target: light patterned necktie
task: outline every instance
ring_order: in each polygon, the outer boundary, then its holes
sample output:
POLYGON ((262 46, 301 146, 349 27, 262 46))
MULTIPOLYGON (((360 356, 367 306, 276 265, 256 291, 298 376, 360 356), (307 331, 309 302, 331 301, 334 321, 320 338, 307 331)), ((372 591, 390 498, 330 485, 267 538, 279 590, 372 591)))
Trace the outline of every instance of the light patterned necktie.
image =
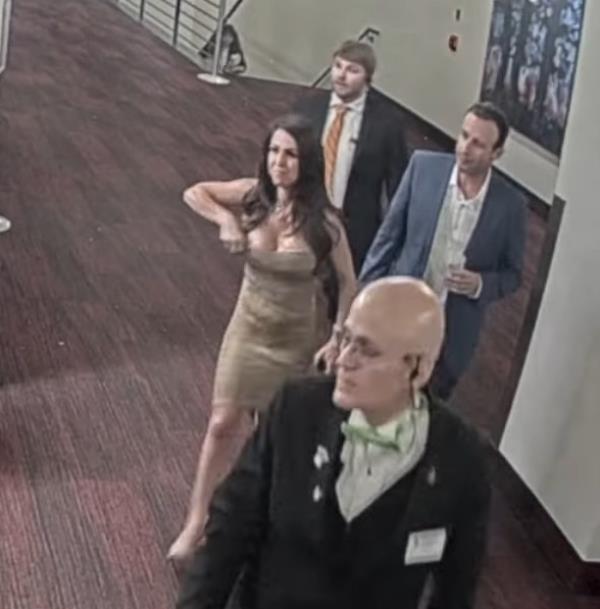
POLYGON ((327 133, 324 147, 325 167, 325 184, 328 192, 331 198, 333 197, 333 183, 338 152, 339 143, 344 124, 345 117, 348 111, 347 107, 343 105, 336 106, 336 113, 331 125, 327 133))

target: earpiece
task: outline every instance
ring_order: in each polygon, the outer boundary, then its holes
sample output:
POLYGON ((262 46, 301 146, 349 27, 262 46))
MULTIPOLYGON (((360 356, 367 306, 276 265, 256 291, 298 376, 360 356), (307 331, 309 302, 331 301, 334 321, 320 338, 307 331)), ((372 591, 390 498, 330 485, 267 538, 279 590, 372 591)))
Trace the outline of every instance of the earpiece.
POLYGON ((414 366, 413 369, 410 374, 410 379, 411 383, 414 382, 417 378, 420 372, 420 364, 421 360, 420 356, 416 358, 416 361, 414 366))

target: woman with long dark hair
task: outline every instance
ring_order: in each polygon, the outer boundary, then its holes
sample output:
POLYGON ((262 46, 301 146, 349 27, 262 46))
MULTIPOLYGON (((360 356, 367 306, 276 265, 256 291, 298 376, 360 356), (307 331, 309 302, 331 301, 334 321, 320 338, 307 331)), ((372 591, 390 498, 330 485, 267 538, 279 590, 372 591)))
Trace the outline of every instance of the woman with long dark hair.
POLYGON ((244 277, 236 307, 222 341, 215 376, 211 415, 201 451, 185 527, 169 550, 169 559, 180 560, 189 557, 201 539, 211 497, 216 486, 226 475, 252 430, 254 414, 267 408, 275 392, 285 379, 306 372, 314 358, 322 360, 329 371, 337 354, 337 337, 356 290, 356 279, 343 226, 328 199, 324 186, 324 166, 321 146, 308 121, 299 116, 289 115, 274 121, 265 139, 257 179, 198 183, 185 191, 184 200, 193 210, 219 226, 221 243, 232 253, 247 253, 244 277), (323 294, 329 295, 329 309, 334 318, 334 329, 328 341, 327 308, 323 294))

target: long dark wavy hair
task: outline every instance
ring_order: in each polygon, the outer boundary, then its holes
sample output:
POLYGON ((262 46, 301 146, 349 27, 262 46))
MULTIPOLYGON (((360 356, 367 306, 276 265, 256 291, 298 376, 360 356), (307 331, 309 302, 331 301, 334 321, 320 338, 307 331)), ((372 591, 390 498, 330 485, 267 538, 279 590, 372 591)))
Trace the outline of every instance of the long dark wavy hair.
POLYGON ((337 211, 330 202, 324 186, 324 162, 321 144, 310 122, 300 115, 290 114, 281 117, 272 122, 262 145, 262 154, 258 169, 258 184, 247 193, 244 201, 242 218, 244 227, 248 232, 260 224, 273 210, 277 201, 277 190, 268 172, 268 155, 272 137, 277 130, 283 130, 295 139, 298 150, 299 171, 297 180, 290 192, 292 204, 291 213, 293 232, 299 232, 310 247, 316 258, 315 274, 321 278, 330 304, 330 317, 333 312, 337 298, 337 283, 336 274, 330 256, 334 243, 340 237, 338 227, 332 222, 331 217, 337 215, 337 211))

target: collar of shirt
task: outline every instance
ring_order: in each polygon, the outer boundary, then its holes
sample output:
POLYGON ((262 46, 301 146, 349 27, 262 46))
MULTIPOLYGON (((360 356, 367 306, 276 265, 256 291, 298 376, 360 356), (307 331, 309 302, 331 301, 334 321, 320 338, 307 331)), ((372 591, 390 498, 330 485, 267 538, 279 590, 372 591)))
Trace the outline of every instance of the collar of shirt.
POLYGON ((372 436, 376 431, 388 435, 400 437, 403 446, 385 447, 365 441, 357 434, 352 434, 352 439, 345 438, 340 457, 342 465, 335 487, 339 510, 346 522, 350 522, 367 508, 384 493, 415 468, 422 458, 426 448, 429 434, 429 409, 426 396, 420 395, 419 408, 410 407, 391 421, 379 427, 371 427, 359 411, 352 411, 348 421, 353 420, 359 425, 364 423, 368 428, 367 435, 372 436), (403 420, 406 424, 401 428, 403 420))
POLYGON ((455 164, 452 171, 449 182, 449 186, 456 192, 456 200, 461 204, 468 204, 475 210, 480 208, 484 201, 488 191, 492 173, 492 169, 490 168, 482 185, 482 186, 476 196, 470 199, 466 199, 458 184, 458 166, 455 164))
MULTIPOLYGON (((362 412, 357 409, 352 410, 346 424, 351 429, 359 430, 353 437, 359 437, 363 434, 365 437, 374 436, 380 439, 382 444, 388 444, 391 446, 395 446, 400 453, 405 453, 411 446, 415 438, 415 409, 411 407, 405 409, 398 415, 383 425, 377 426, 370 425, 362 412)), ((424 405, 426 399, 424 395, 419 395, 419 407, 416 411, 420 410, 424 405)))
POLYGON ((335 92, 331 93, 330 103, 329 105, 330 109, 339 107, 340 106, 344 106, 350 111, 359 114, 363 113, 365 106, 368 89, 365 89, 362 95, 356 99, 352 102, 347 104, 343 102, 335 92))

